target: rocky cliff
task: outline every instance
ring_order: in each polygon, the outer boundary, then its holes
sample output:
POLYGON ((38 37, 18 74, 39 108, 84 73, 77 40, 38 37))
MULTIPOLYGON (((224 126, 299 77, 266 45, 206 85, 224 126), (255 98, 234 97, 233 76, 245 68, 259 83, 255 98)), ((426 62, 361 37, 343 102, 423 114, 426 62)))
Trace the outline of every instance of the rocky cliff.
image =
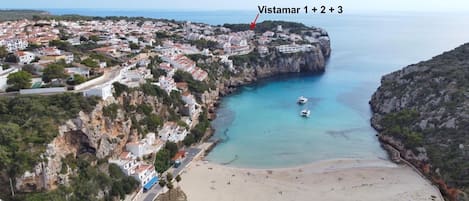
POLYGON ((384 145, 390 145, 399 151, 401 156, 413 164, 438 185, 445 196, 451 200, 465 201, 469 200, 469 132, 469 44, 465 44, 451 51, 446 52, 427 61, 421 62, 384 76, 381 81, 381 85, 372 97, 370 102, 373 112, 371 123, 380 133, 379 138, 384 145))
POLYGON ((16 178, 16 189, 21 192, 33 192, 42 189, 51 190, 57 188, 59 184, 68 184, 70 176, 73 176, 74 172, 64 160, 68 155, 72 158, 76 158, 80 155, 88 154, 94 156, 98 160, 106 160, 111 157, 115 157, 120 154, 128 141, 140 138, 135 127, 132 123, 132 117, 139 121, 143 119, 145 115, 130 111, 126 108, 135 108, 139 105, 145 104, 151 106, 152 110, 156 113, 167 115, 167 107, 163 105, 157 97, 146 95, 141 91, 135 90, 130 92, 126 92, 116 98, 110 98, 105 101, 100 101, 91 112, 87 113, 81 110, 76 118, 67 120, 64 124, 60 125, 58 130, 59 134, 49 143, 43 156, 45 160, 35 166, 32 172, 28 171, 20 177, 16 178), (115 103, 118 107, 116 115, 114 118, 106 116, 104 113, 105 108, 115 103))

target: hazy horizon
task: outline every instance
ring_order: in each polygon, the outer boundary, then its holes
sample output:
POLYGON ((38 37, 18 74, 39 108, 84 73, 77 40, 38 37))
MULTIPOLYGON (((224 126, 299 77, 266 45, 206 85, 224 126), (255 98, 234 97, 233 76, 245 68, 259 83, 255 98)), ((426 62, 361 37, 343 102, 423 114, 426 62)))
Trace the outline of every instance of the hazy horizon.
POLYGON ((316 2, 303 1, 271 0, 252 1, 250 0, 226 1, 199 0, 195 5, 193 1, 187 0, 166 1, 158 0, 102 0, 98 1, 90 0, 83 0, 79 1, 73 0, 64 0, 60 1, 54 0, 17 0, 11 1, 3 2, 2 9, 101 9, 124 10, 156 10, 179 11, 203 11, 234 10, 257 11, 257 5, 261 5, 285 7, 291 7, 318 6, 322 5, 329 6, 343 6, 346 12, 351 13, 368 12, 427 12, 450 13, 455 12, 457 13, 469 11, 469 1, 465 0, 451 0, 447 1, 437 0, 415 0, 411 1, 405 0, 383 0, 379 1, 373 0, 351 0, 343 1, 331 0, 327 1, 323 0, 316 2))

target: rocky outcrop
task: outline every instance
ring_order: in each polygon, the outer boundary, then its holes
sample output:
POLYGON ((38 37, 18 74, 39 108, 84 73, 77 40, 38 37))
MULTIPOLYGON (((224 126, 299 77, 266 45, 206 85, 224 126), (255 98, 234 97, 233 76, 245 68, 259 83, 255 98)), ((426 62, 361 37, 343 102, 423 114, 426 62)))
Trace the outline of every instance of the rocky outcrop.
POLYGON ((164 108, 158 100, 157 97, 144 95, 141 91, 135 91, 129 94, 125 93, 116 99, 112 98, 100 102, 91 113, 80 112, 77 118, 68 120, 65 124, 59 126, 59 134, 52 142, 47 145, 47 149, 43 156, 45 160, 41 163, 37 164, 33 172, 27 172, 20 177, 16 179, 16 190, 24 192, 36 191, 40 189, 55 189, 58 184, 67 184, 70 171, 63 172, 62 168, 69 169, 63 161, 66 156, 71 155, 74 159, 77 155, 86 154, 90 154, 94 156, 98 159, 106 159, 120 154, 129 139, 134 138, 138 138, 132 129, 132 122, 128 114, 125 112, 124 107, 129 105, 136 106, 143 103, 151 105, 155 110, 164 108), (103 108, 111 104, 118 104, 120 108, 115 119, 111 119, 103 114, 103 108))
POLYGON ((401 156, 418 168, 439 186, 444 195, 451 200, 465 201, 469 200, 469 152, 467 148, 469 144, 469 135, 467 131, 469 127, 469 94, 467 90, 469 86, 469 43, 436 57, 430 60, 409 66, 403 69, 384 76, 381 81, 381 85, 372 97, 370 102, 373 113, 371 124, 380 132, 379 139, 386 146, 391 146, 399 151, 401 156))

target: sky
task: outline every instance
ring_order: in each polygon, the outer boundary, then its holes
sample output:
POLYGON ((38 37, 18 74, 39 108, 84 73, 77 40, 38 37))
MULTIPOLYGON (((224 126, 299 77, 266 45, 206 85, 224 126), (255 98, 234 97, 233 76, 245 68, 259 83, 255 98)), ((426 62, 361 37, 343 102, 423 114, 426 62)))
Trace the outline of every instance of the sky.
POLYGON ((285 7, 304 7, 305 5, 314 6, 320 5, 333 6, 343 6, 348 12, 380 12, 384 11, 423 12, 445 12, 449 13, 456 12, 469 12, 469 0, 232 0, 228 1, 214 0, 2 0, 1 6, 6 9, 13 8, 31 9, 52 8, 87 8, 110 9, 123 9, 127 10, 140 9, 169 10, 257 10, 257 6, 261 5, 285 7))

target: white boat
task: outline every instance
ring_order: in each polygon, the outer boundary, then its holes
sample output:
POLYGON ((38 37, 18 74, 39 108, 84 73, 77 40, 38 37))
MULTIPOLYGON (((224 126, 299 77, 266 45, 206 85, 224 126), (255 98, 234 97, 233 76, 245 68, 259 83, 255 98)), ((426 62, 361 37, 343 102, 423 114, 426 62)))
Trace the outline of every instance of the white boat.
POLYGON ((302 96, 299 97, 297 102, 299 103, 297 104, 305 104, 308 100, 306 97, 302 96))
POLYGON ((309 117, 310 115, 310 110, 305 109, 301 111, 300 115, 303 117, 309 117))

